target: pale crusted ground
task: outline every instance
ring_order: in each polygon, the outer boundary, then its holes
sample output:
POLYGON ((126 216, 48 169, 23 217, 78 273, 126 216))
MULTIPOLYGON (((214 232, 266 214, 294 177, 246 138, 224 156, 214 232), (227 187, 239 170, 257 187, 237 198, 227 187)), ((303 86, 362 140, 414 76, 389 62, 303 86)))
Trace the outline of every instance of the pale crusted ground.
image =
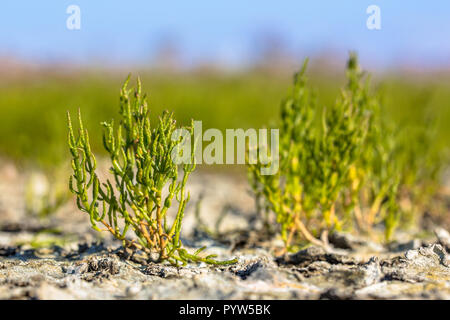
POLYGON ((145 256, 126 252, 106 234, 101 238, 90 227, 88 219, 70 203, 61 209, 51 221, 40 221, 25 215, 23 196, 24 175, 10 165, 2 165, 0 172, 0 299, 191 299, 384 299, 450 299, 450 258, 446 251, 450 249, 448 233, 443 228, 436 231, 437 237, 432 234, 420 239, 414 239, 408 234, 400 233, 398 241, 385 246, 344 234, 330 236, 331 247, 329 251, 314 246, 290 255, 276 258, 274 249, 280 245, 279 240, 267 238, 259 231, 260 226, 255 219, 253 202, 248 192, 246 181, 232 176, 196 173, 188 183, 193 198, 187 209, 183 232, 185 245, 193 250, 206 244, 208 253, 217 253, 222 260, 238 257, 239 262, 233 266, 219 267, 193 264, 178 268, 148 263, 145 256), (197 227, 194 211, 199 194, 203 194, 200 210, 201 219, 208 229, 197 227), (59 228, 54 234, 43 233, 42 230, 49 226, 59 228), (29 244, 41 245, 47 241, 58 244, 35 249, 29 244), (215 231, 216 221, 221 215, 223 220, 215 231))

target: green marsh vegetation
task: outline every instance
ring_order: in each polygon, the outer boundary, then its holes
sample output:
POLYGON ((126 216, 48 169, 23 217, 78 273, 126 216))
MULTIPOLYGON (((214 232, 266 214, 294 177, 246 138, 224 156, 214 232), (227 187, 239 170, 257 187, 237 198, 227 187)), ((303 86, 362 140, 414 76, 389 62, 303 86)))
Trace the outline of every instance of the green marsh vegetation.
POLYGON ((397 227, 406 225, 430 209, 434 197, 440 188, 443 171, 448 164, 448 152, 440 139, 437 110, 430 110, 429 96, 419 102, 422 107, 416 107, 416 118, 396 122, 383 106, 385 102, 382 89, 371 86, 370 77, 360 69, 356 55, 351 54, 347 64, 345 85, 339 93, 334 103, 327 106, 318 106, 317 92, 308 88, 306 74, 307 60, 294 78, 294 84, 291 92, 281 105, 279 123, 275 126, 280 129, 280 171, 275 175, 261 175, 260 170, 264 165, 260 162, 248 166, 249 179, 255 196, 255 202, 266 218, 273 212, 280 227, 280 233, 287 250, 296 250, 303 242, 326 246, 328 233, 336 231, 356 231, 371 235, 374 225, 384 225, 384 240, 389 241, 397 227))

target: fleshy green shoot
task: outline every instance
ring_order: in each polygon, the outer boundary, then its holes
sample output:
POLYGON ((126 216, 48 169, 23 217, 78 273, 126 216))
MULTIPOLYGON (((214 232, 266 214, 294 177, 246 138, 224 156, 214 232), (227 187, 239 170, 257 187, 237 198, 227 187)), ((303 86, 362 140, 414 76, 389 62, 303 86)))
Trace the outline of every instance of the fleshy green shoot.
POLYGON ((401 204, 406 200, 421 208, 418 193, 423 194, 432 187, 419 187, 436 185, 443 160, 432 162, 433 171, 427 171, 427 179, 420 178, 418 171, 410 168, 419 162, 421 170, 427 170, 428 153, 412 153, 410 145, 425 147, 427 139, 419 137, 413 142, 404 139, 404 134, 412 131, 396 128, 393 122, 381 114, 382 97, 380 93, 370 91, 369 78, 360 69, 356 55, 351 54, 347 67, 347 83, 333 105, 321 108, 317 105, 315 96, 307 89, 305 73, 308 61, 294 78, 294 85, 291 95, 281 104, 280 135, 280 170, 273 176, 259 174, 262 163, 248 165, 249 179, 259 207, 275 214, 286 249, 291 251, 303 243, 310 243, 326 246, 326 235, 336 230, 351 230, 356 228, 359 232, 371 234, 374 225, 384 225, 385 239, 389 240, 406 212, 401 204))
MULTIPOLYGON (((128 87, 129 77, 120 91, 120 109, 121 121, 116 128, 113 121, 101 123, 104 127, 103 144, 109 155, 111 164, 110 172, 113 178, 102 182, 96 172, 97 164, 96 159, 91 150, 88 131, 84 128, 80 112, 78 117, 79 131, 76 137, 68 112, 69 135, 68 139, 72 162, 73 174, 70 178, 70 190, 75 194, 78 208, 89 215, 92 226, 95 230, 102 231, 98 225, 102 226, 127 247, 144 251, 159 262, 167 261, 174 265, 185 264, 191 261, 222 265, 234 263, 238 260, 220 261, 215 260, 215 255, 201 256, 204 246, 191 255, 184 248, 180 237, 183 217, 190 195, 186 190, 188 178, 195 168, 193 158, 190 164, 176 165, 171 157, 178 152, 178 145, 183 137, 172 139, 174 132, 177 128, 172 114, 165 111, 155 126, 151 126, 146 96, 141 93, 141 84, 139 78, 133 96, 128 87), (170 224, 168 210, 176 205, 176 216, 170 224), (131 228, 137 239, 129 239, 126 234, 131 228)), ((192 124, 184 129, 192 133, 193 128, 192 124)))

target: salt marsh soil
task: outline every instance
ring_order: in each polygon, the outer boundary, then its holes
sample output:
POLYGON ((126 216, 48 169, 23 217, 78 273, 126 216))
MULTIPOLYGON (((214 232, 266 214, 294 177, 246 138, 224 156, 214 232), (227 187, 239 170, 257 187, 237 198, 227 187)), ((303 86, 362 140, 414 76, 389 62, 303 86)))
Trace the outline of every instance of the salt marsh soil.
POLYGON ((206 245, 208 253, 216 253, 219 259, 239 258, 239 263, 229 266, 210 266, 202 264, 190 264, 184 267, 154 264, 144 254, 126 251, 106 233, 101 235, 92 230, 86 215, 78 211, 72 201, 60 209, 50 220, 40 220, 26 214, 24 203, 25 175, 11 164, 0 165, 0 299, 450 299, 450 236, 444 227, 428 223, 428 229, 420 232, 400 232, 392 243, 384 244, 368 239, 340 233, 329 236, 329 249, 312 246, 288 255, 279 255, 281 241, 264 233, 254 211, 254 205, 245 180, 228 175, 196 172, 189 183, 192 199, 187 209, 183 228, 184 244, 190 250, 206 245))

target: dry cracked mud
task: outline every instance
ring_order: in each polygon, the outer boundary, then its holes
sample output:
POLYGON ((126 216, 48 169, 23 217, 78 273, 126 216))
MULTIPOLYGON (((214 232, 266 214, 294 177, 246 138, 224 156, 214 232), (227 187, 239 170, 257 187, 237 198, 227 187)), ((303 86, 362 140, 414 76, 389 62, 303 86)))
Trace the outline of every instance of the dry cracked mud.
POLYGON ((450 235, 443 227, 419 238, 413 233, 400 233, 396 241, 383 245, 364 238, 338 232, 329 236, 329 249, 311 246, 292 254, 277 255, 278 239, 264 235, 254 217, 252 201, 245 182, 228 176, 201 173, 194 176, 190 186, 192 195, 202 194, 202 204, 199 212, 203 222, 200 228, 195 216, 195 198, 187 209, 184 227, 184 243, 189 251, 207 245, 207 253, 216 253, 219 259, 239 258, 238 264, 228 266, 211 266, 203 264, 190 264, 184 267, 156 264, 150 261, 143 253, 126 251, 107 235, 100 236, 90 228, 88 219, 70 203, 60 210, 51 220, 41 221, 25 215, 23 207, 23 176, 12 166, 3 166, 0 170, 3 179, 0 183, 0 299, 450 299, 450 235), (223 220, 216 224, 220 216, 223 220))

